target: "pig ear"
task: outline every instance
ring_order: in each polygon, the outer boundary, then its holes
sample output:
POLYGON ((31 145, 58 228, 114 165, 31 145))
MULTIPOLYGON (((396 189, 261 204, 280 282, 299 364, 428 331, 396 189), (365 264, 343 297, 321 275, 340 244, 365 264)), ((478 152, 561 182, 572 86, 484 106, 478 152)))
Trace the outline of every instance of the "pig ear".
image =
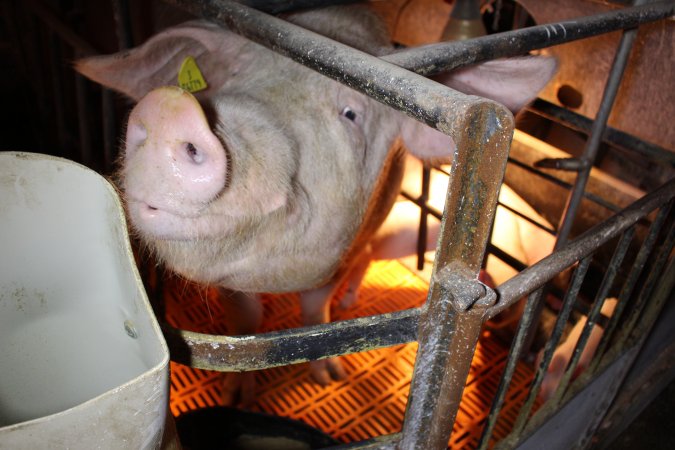
POLYGON ((239 36, 210 23, 193 21, 165 30, 138 47, 112 55, 88 57, 75 62, 75 69, 80 73, 98 83, 138 100, 150 91, 160 86, 177 85, 178 73, 181 66, 188 56, 193 57, 206 82, 208 91, 215 91, 226 79, 225 73, 231 73, 237 52, 246 41, 239 36))
MULTIPOLYGON (((557 68, 556 59, 548 57, 520 57, 514 58, 495 60, 464 68, 434 77, 435 80, 464 93, 488 98, 503 104, 514 113, 532 101, 553 76, 557 68)), ((406 117, 402 125, 401 134, 409 150, 415 155, 423 159, 451 157, 455 149, 455 144, 449 136, 410 118, 406 117)))
POLYGON ((557 63, 556 58, 536 56, 520 57, 494 60, 463 68, 434 77, 435 80, 463 93, 489 98, 502 104, 515 113, 533 100, 554 75, 557 69, 557 63))

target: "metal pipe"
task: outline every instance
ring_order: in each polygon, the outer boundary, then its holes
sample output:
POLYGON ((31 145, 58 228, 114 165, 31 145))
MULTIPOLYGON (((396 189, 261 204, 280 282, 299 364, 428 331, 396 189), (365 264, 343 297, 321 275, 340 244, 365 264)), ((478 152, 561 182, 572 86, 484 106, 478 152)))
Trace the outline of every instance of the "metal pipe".
POLYGON ((596 15, 574 19, 557 23, 536 26, 460 41, 434 44, 401 51, 382 58, 387 61, 420 74, 428 76, 484 61, 502 57, 520 56, 530 51, 623 29, 634 28, 641 24, 665 19, 675 14, 675 4, 671 1, 661 1, 642 6, 632 7, 596 15))
POLYGON ((595 359, 590 368, 594 371, 599 363, 599 359, 604 356, 611 341, 630 297, 631 297, 644 268, 649 259, 663 225, 669 213, 668 208, 662 207, 651 226, 632 265, 631 270, 623 286, 619 295, 616 307, 601 339, 596 352, 599 358, 595 359))
POLYGON ((193 367, 221 371, 236 371, 255 370, 297 363, 345 354, 365 351, 415 341, 417 337, 418 319, 421 311, 417 308, 379 316, 361 318, 308 327, 271 332, 252 336, 220 336, 197 333, 176 329, 166 324, 161 325, 170 348, 172 360, 193 367), (322 345, 316 346, 317 339, 321 339, 322 345))
MULTIPOLYGON (((535 307, 541 300, 544 289, 540 289, 534 293, 530 294, 517 331, 511 346, 504 371, 492 404, 485 427, 482 433, 478 448, 483 449, 487 448, 499 415, 505 400, 506 394, 525 344, 526 333, 534 317, 535 307)), ((581 260, 573 275, 570 285, 552 335, 546 348, 544 358, 535 376, 530 393, 534 390, 538 390, 543 378, 544 363, 549 364, 556 344, 562 334, 563 329, 575 302, 591 261, 590 256, 581 260)))
POLYGON ((439 242, 427 301, 421 316, 418 338, 419 345, 402 432, 399 448, 445 448, 449 439, 482 325, 485 310, 494 301, 493 292, 477 281, 497 203, 498 194, 507 160, 512 128, 506 128, 495 134, 493 127, 502 120, 495 121, 494 111, 487 106, 482 112, 468 116, 469 125, 457 144, 457 150, 449 181, 439 242))
MULTIPOLYGON (((602 137, 604 142, 628 151, 640 154, 658 163, 675 166, 675 153, 659 146, 642 140, 629 134, 614 128, 607 126, 602 137)), ((541 99, 536 99, 527 109, 533 113, 562 124, 577 131, 587 134, 591 131, 593 121, 579 114, 541 99)))
POLYGON ((675 196, 675 178, 651 193, 646 195, 615 215, 590 229, 554 253, 544 258, 536 264, 525 269, 518 275, 506 281, 495 289, 498 296, 498 303, 488 311, 486 319, 490 319, 505 310, 523 296, 529 294, 575 262, 588 255, 600 246, 621 233, 652 211, 671 199, 675 196))
MULTIPOLYGON (((510 115, 502 105, 474 96, 468 96, 380 59, 287 22, 233 2, 224 0, 169 0, 174 4, 193 14, 221 24, 250 39, 369 96, 402 112, 452 137, 456 142, 468 127, 466 118, 477 113, 482 104, 490 104, 495 110, 504 110, 498 114, 505 117, 510 115)), ((510 118, 501 126, 506 128, 510 118)))

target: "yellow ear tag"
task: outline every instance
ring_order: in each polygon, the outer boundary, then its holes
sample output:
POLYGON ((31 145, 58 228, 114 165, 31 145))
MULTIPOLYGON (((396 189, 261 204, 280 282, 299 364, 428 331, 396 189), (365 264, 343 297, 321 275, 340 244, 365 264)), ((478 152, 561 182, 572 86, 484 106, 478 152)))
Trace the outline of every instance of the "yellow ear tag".
POLYGON ((208 86, 202 74, 197 65, 195 60, 192 56, 188 56, 183 61, 179 70, 178 77, 178 83, 181 88, 192 93, 206 89, 208 86))

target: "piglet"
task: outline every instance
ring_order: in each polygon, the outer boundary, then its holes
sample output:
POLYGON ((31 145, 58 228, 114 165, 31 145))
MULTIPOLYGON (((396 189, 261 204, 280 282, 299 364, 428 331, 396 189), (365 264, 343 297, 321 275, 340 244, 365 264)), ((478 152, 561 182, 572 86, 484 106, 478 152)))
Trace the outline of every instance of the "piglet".
MULTIPOLYGON (((255 293, 300 291, 304 325, 329 322, 329 300, 372 235, 386 217, 398 194, 403 168, 403 148, 395 144, 399 135, 408 151, 422 157, 451 157, 455 150, 451 138, 312 70, 210 22, 194 21, 165 30, 137 48, 114 55, 93 57, 77 62, 76 69, 89 78, 127 95, 138 103, 130 114, 118 177, 132 227, 144 243, 172 270, 191 280, 243 292, 245 302, 256 302, 255 293), (189 64, 201 90, 191 93, 176 86, 180 67, 189 64)), ((487 63, 443 77, 444 83, 469 87, 472 93, 508 102, 516 110, 533 98, 555 71, 554 59, 529 57, 487 63)), ((373 55, 382 55, 393 51, 387 32, 378 18, 362 7, 333 7, 288 15, 287 20, 373 55)), ((336 358, 311 363, 316 380, 326 383, 345 374, 336 358)), ((239 327, 238 332, 253 332, 256 320, 245 320, 247 327, 239 327)), ((256 311, 256 307, 246 305, 245 310, 256 311)))

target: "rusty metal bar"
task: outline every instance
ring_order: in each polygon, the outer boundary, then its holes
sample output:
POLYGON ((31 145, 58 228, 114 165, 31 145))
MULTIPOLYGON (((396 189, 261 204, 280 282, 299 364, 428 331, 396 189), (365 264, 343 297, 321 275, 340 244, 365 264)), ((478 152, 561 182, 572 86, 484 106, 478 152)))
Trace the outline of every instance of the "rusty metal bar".
MULTIPOLYGON (((617 345, 625 346, 632 335, 635 340, 641 333, 634 333, 637 326, 653 290, 658 277, 667 261, 673 248, 673 242, 675 238, 675 227, 671 221, 671 227, 667 235, 663 239, 658 250, 658 255, 652 261, 647 278, 642 288, 637 300, 632 306, 628 319, 622 328, 621 334, 618 336, 617 345)), ((663 215, 669 215, 673 204, 673 200, 669 204, 662 209, 663 215)))
POLYGON ((553 254, 546 257, 536 264, 527 268, 515 277, 506 281, 495 289, 498 295, 499 302, 488 311, 488 320, 506 309, 522 297, 529 294, 575 262, 590 254, 597 248, 611 239, 617 236, 652 211, 667 202, 675 196, 675 177, 653 192, 646 195, 615 215, 590 229, 570 242, 553 254))
POLYGON ((628 301, 631 296, 641 274, 651 255, 662 227, 669 213, 668 208, 662 207, 651 226, 649 232, 645 238, 637 255, 634 261, 630 272, 623 286, 618 298, 617 305, 604 332, 596 352, 598 356, 590 366, 590 370, 595 370, 599 363, 601 358, 603 358, 613 337, 628 301))
MULTIPOLYGON (((579 169, 573 186, 567 200, 561 220, 559 224, 557 237, 554 247, 554 252, 560 249, 568 241, 590 175, 591 169, 597 156, 598 151, 607 123, 610 114, 637 34, 637 28, 624 31, 613 61, 608 79, 606 83, 601 102, 585 147, 580 159, 579 169)), ((542 303, 536 308, 535 317, 528 335, 526 348, 531 347, 544 305, 542 303)))
POLYGON ((168 1, 197 16, 213 21, 279 53, 289 57, 311 69, 340 82, 404 113, 454 138, 456 142, 467 127, 465 119, 473 114, 471 110, 482 108, 481 104, 490 104, 497 108, 504 108, 494 102, 458 92, 388 62, 282 20, 234 2, 223 0, 170 0, 168 1))
POLYGON ((410 309, 404 311, 381 315, 375 320, 371 317, 348 320, 335 323, 272 332, 248 336, 218 336, 179 330, 165 324, 161 325, 170 348, 172 360, 193 367, 211 370, 226 371, 254 370, 297 363, 345 354, 375 349, 417 340, 418 319, 420 314, 420 309, 410 309), (317 336, 322 336, 322 345, 317 345, 317 336))
MULTIPOLYGON (((506 366, 492 404, 490 412, 478 446, 479 450, 488 448, 489 441, 504 403, 507 391, 514 373, 519 358, 524 348, 526 333, 534 317, 535 305, 541 301, 543 290, 540 289, 534 293, 530 294, 516 335, 512 343, 507 360, 506 366)), ((544 367, 548 366, 552 356, 577 297, 591 261, 591 257, 585 257, 580 262, 574 273, 571 283, 564 300, 563 308, 560 312, 551 338, 546 348, 544 357, 535 376, 530 392, 538 390, 543 378, 544 367)))
MULTIPOLYGON (((604 141, 622 149, 641 154, 653 161, 663 164, 668 164, 675 167, 675 153, 659 146, 642 140, 629 134, 614 128, 607 126, 603 135, 603 141, 604 141)), ((579 114, 541 99, 536 99, 527 109, 533 113, 556 122, 561 123, 570 128, 588 135, 591 129, 593 121, 579 114)))
POLYGON ((662 248, 658 258, 660 269, 656 271, 651 271, 648 282, 652 288, 656 286, 656 291, 652 294, 651 287, 645 295, 650 297, 650 302, 646 306, 642 322, 634 336, 635 341, 629 350, 630 364, 625 364, 623 369, 612 379, 612 384, 605 389, 601 398, 597 399, 597 409, 598 413, 593 415, 591 420, 586 429, 585 433, 580 436, 574 448, 588 448, 591 444, 596 431, 604 419, 609 409, 635 360, 648 337, 648 331, 652 329, 666 301, 672 298, 675 281, 675 258, 669 256, 672 250, 675 239, 675 226, 672 226, 665 243, 662 248), (661 275, 661 270, 667 262, 665 269, 661 275))
POLYGON ((427 45, 385 56, 383 59, 410 70, 427 76, 488 60, 497 58, 523 55, 530 51, 623 29, 634 28, 641 24, 665 19, 675 14, 675 4, 671 1, 661 1, 642 6, 632 7, 606 13, 550 24, 535 26, 513 31, 498 33, 467 40, 427 45))
MULTIPOLYGON (((572 375, 578 363, 592 330, 596 323, 601 309, 620 266, 627 252, 635 233, 635 226, 625 231, 619 243, 616 248, 608 269, 604 277, 583 331, 576 345, 571 359, 553 397, 548 400, 553 405, 559 405, 566 391, 572 375)), ((527 419, 535 401, 545 374, 572 308, 574 301, 570 305, 564 304, 566 314, 563 320, 563 311, 561 311, 555 325, 554 334, 546 345, 544 357, 538 369, 526 400, 513 427, 512 433, 516 435, 520 434, 526 425, 527 419)))
POLYGON ((449 439, 481 328, 486 310, 494 300, 493 292, 477 281, 496 207, 498 194, 506 164, 513 128, 508 115, 499 118, 500 111, 485 108, 469 116, 470 125, 457 143, 457 151, 449 181, 440 241, 438 248, 427 301, 421 316, 418 339, 419 345, 402 432, 399 448, 445 448, 449 439))

